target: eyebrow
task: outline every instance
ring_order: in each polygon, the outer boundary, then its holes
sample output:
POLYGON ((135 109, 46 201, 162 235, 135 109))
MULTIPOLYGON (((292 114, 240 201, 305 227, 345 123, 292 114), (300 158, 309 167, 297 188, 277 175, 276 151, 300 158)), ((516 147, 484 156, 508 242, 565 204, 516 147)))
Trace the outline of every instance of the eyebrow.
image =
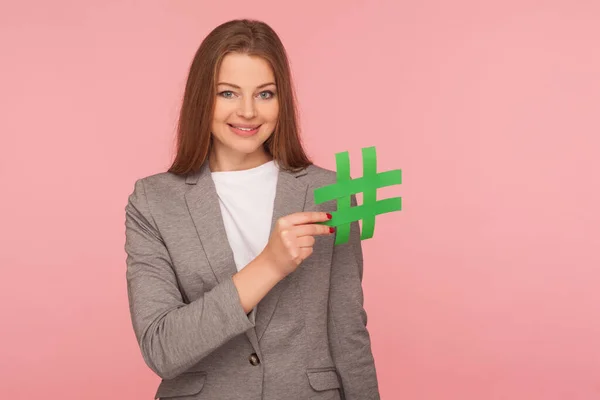
MULTIPOLYGON (((225 85, 233 87, 238 89, 242 89, 237 85, 231 84, 232 83, 223 82, 219 82, 218 85, 225 85)), ((275 85, 276 87, 276 84, 272 82, 270 82, 258 86, 257 89, 261 89, 262 88, 271 85, 275 85)))

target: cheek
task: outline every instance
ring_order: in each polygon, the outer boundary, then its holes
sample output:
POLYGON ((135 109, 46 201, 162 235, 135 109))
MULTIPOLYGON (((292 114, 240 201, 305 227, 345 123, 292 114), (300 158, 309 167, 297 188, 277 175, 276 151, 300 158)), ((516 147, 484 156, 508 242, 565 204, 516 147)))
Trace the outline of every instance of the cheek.
POLYGON ((264 119, 270 122, 275 123, 277 120, 279 112, 279 107, 277 103, 266 105, 265 106, 262 111, 262 115, 264 119))
POLYGON ((218 100, 217 100, 215 104, 215 106, 213 114, 213 122, 221 123, 225 121, 228 118, 231 113, 230 106, 228 108, 228 105, 223 103, 218 100))

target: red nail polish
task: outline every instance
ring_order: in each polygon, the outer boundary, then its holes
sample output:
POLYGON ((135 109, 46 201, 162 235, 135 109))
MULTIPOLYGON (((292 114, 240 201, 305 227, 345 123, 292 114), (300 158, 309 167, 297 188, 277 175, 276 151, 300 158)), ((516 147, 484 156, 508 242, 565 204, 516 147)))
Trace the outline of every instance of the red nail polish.
POLYGON ((326 214, 328 219, 332 219, 332 215, 329 213, 326 214))
POLYGON ((329 227, 330 234, 331 232, 332 234, 335 230, 335 228, 331 227, 329 227))

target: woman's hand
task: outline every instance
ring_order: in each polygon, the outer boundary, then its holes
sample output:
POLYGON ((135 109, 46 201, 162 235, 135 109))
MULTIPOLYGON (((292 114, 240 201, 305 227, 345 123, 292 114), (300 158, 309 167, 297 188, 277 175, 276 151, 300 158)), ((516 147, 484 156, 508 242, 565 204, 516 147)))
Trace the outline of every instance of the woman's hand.
POLYGON ((323 212, 299 212, 282 217, 277 221, 265 248, 261 254, 276 271, 284 277, 291 273, 312 253, 316 235, 329 235, 334 232, 334 228, 316 223, 326 221, 331 219, 331 214, 323 212))

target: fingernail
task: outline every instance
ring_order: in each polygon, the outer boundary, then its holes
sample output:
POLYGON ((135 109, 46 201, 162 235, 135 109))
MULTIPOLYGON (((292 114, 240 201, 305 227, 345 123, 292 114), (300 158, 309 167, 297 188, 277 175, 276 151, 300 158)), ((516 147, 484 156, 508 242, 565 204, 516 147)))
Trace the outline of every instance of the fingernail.
POLYGON ((328 219, 332 219, 332 215, 330 213, 326 213, 328 219))
POLYGON ((333 227, 329 227, 330 234, 331 232, 332 234, 335 230, 335 228, 333 227))

